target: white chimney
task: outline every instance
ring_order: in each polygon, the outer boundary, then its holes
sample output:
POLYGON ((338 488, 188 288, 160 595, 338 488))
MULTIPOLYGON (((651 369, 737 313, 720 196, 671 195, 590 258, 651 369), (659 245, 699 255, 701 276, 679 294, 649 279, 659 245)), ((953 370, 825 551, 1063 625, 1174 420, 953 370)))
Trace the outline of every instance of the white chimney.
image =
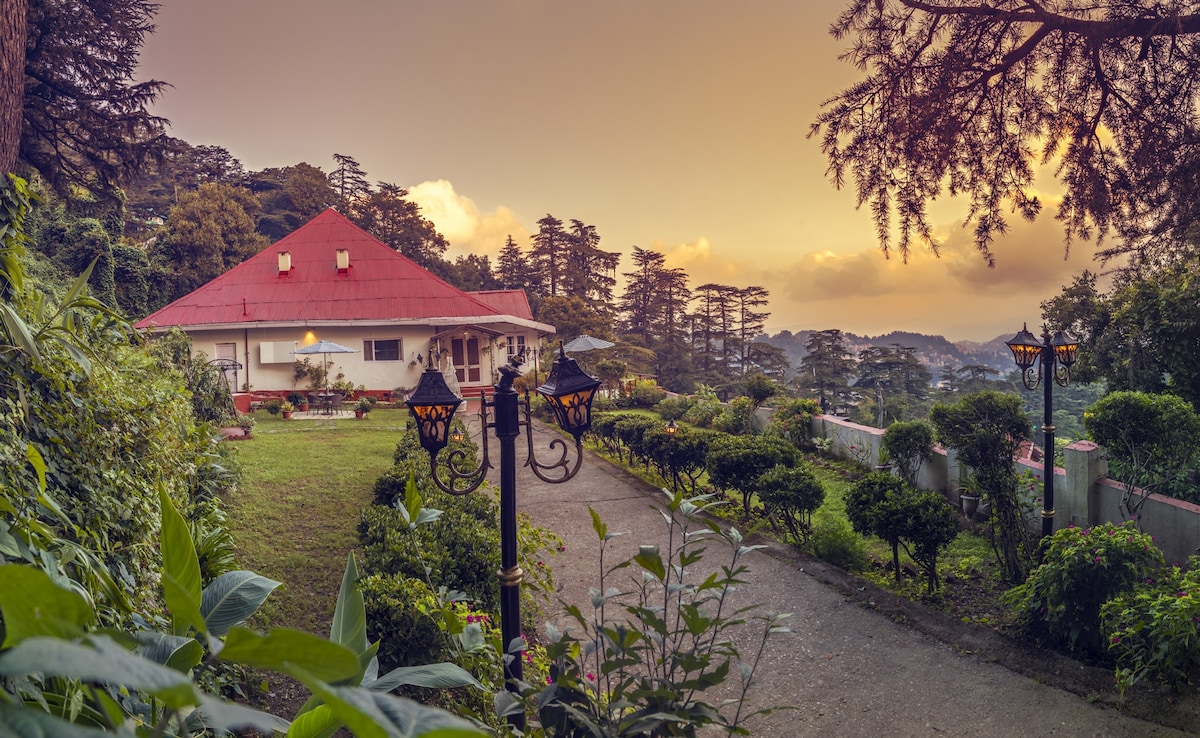
POLYGON ((280 276, 285 276, 289 274, 291 269, 291 254, 287 251, 283 251, 278 254, 278 270, 280 276))
POLYGON ((336 263, 338 274, 347 274, 350 263, 349 258, 349 253, 347 249, 336 249, 336 263))

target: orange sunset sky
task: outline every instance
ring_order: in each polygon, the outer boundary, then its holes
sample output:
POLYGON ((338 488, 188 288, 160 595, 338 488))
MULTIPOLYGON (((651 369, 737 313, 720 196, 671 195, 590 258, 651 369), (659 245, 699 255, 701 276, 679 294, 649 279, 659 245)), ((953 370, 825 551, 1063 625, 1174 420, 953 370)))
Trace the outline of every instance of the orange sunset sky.
POLYGON ((855 210, 852 190, 836 190, 825 177, 825 161, 807 132, 823 101, 860 75, 838 57, 847 44, 829 37, 828 27, 847 2, 832 0, 348 0, 336 3, 307 0, 164 0, 142 54, 142 75, 172 84, 154 110, 172 121, 172 134, 191 143, 224 146, 250 170, 306 162, 330 171, 334 152, 357 158, 371 179, 404 185, 451 244, 450 256, 474 251, 494 257, 509 233, 524 247, 542 215, 594 224, 604 249, 628 253, 633 245, 659 250, 691 276, 693 286, 710 281, 770 290, 770 331, 835 328, 870 336, 896 330, 943 334, 952 340, 987 340, 1040 322, 1040 304, 1092 263, 1093 243, 1075 243, 1067 260, 1054 216, 1056 183, 1044 176, 1046 208, 1035 224, 1018 220, 995 248, 997 267, 988 270, 961 224, 964 205, 950 200, 934 207, 943 257, 916 252, 907 265, 881 255, 867 211, 855 210))

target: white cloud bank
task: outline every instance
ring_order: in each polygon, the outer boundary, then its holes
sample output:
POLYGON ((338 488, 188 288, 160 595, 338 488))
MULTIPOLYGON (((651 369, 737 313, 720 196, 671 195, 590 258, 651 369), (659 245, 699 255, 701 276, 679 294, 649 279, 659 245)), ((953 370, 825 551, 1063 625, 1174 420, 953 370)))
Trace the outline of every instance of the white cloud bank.
POLYGON ((452 257, 470 253, 486 255, 494 260, 510 234, 524 249, 531 232, 523 226, 512 211, 502 205, 489 213, 481 213, 473 200, 456 192, 452 183, 446 180, 437 180, 424 182, 408 188, 409 199, 421 208, 422 213, 451 244, 447 257, 452 257))

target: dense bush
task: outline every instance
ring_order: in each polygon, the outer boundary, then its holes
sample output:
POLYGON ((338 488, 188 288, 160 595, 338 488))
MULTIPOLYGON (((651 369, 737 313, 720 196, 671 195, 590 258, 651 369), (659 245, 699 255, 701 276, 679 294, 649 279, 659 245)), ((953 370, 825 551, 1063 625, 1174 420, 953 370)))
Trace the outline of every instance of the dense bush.
POLYGON ((864 539, 857 533, 846 519, 838 515, 819 510, 813 517, 812 530, 809 540, 809 548, 815 556, 841 568, 851 571, 861 571, 867 567, 868 557, 864 539))
POLYGON ((358 582, 365 606, 368 638, 380 641, 378 656, 381 669, 432 663, 449 660, 445 640, 436 623, 429 613, 437 607, 435 596, 424 580, 393 573, 367 575, 358 582))
POLYGON ((1179 689, 1188 684, 1200 665, 1200 558, 1191 557, 1187 571, 1177 566, 1155 578, 1135 585, 1133 591, 1119 594, 1101 606, 1101 616, 1104 638, 1110 654, 1116 657, 1116 681, 1123 691, 1142 681, 1163 683, 1179 689))
POLYGON ((743 512, 748 517, 751 512, 751 498, 760 488, 760 478, 768 471, 779 465, 794 467, 800 457, 796 448, 783 439, 771 436, 734 436, 726 435, 715 439, 710 443, 706 465, 710 483, 718 489, 740 491, 743 498, 743 512))
POLYGON ((1187 401, 1172 395, 1122 391, 1106 395, 1084 412, 1084 424, 1090 437, 1105 448, 1112 463, 1113 475, 1120 479, 1125 489, 1122 502, 1125 513, 1135 520, 1142 506, 1150 494, 1161 490, 1192 464, 1200 453, 1200 417, 1187 401))
POLYGON ((628 395, 632 407, 648 409, 653 407, 667 397, 667 393, 653 380, 636 380, 629 389, 628 395))
POLYGON ((812 514, 824 502, 825 490, 807 463, 795 467, 777 466, 763 474, 757 482, 759 499, 763 502, 766 514, 773 519, 778 516, 796 541, 806 541, 810 533, 812 514))
POLYGON ((1101 654, 1103 647, 1100 624, 1101 606, 1109 600, 1132 591, 1135 585, 1153 575, 1154 570, 1163 564, 1163 556, 1149 535, 1140 533, 1132 521, 1118 525, 1107 523, 1089 528, 1071 527, 1057 531, 1050 538, 1041 563, 1029 576, 1026 582, 1009 590, 1005 597, 1022 622, 1031 630, 1069 649, 1101 654))
POLYGON ((364 570, 373 574, 396 575, 430 581, 463 592, 489 610, 498 608, 499 588, 496 572, 500 567, 499 532, 497 522, 498 506, 490 494, 481 491, 462 496, 439 495, 427 505, 443 512, 435 522, 410 531, 399 511, 392 507, 371 506, 363 511, 358 528, 364 559, 364 570))
POLYGON ((1028 532, 1017 491, 1018 485, 1015 457, 1020 445, 1030 436, 1030 423, 1019 397, 992 391, 982 391, 963 396, 953 403, 936 405, 929 414, 938 438, 945 446, 957 450, 960 461, 970 468, 991 507, 991 522, 1000 560, 1004 567, 1006 579, 1013 584, 1024 581, 1028 564, 1032 559, 1033 542, 1028 532))
POLYGON ((819 402, 811 399, 792 399, 776 410, 765 430, 766 433, 784 438, 801 450, 812 450, 815 446, 812 439, 812 418, 820 412, 819 402))
POLYGON ((712 421, 713 428, 720 431, 734 435, 747 434, 753 432, 753 418, 756 407, 750 397, 737 397, 730 401, 718 415, 712 421))
POLYGON ((901 477, 915 487, 922 463, 933 459, 934 429, 929 422, 922 420, 893 422, 885 431, 881 440, 881 448, 895 465, 901 477))
POLYGON ((640 414, 626 414, 617 421, 613 429, 615 435, 620 444, 628 451, 630 463, 637 457, 649 462, 649 457, 644 442, 645 433, 652 428, 661 427, 662 423, 658 418, 640 414))
POLYGON ((653 406, 653 410, 666 421, 682 419, 692 405, 692 401, 687 396, 679 395, 665 398, 653 406))
POLYGON ((888 542, 892 549, 895 578, 898 585, 902 579, 898 551, 902 545, 908 554, 922 569, 926 575, 928 592, 933 593, 938 585, 936 566, 939 553, 953 541, 959 532, 957 517, 953 509, 941 495, 931 492, 918 491, 902 480, 884 473, 870 473, 851 488, 846 500, 847 515, 854 529, 864 535, 874 535, 888 542))
POLYGON ((723 411, 724 407, 712 388, 702 385, 697 388, 693 403, 685 413, 683 419, 694 426, 704 428, 712 427, 713 421, 723 411))

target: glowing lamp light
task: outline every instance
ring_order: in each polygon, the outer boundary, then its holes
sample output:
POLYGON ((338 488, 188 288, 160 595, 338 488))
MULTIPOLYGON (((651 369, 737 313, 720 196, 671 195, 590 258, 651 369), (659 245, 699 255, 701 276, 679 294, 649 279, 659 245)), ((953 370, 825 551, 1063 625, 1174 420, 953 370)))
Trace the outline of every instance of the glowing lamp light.
POLYGON ((1029 369, 1035 364, 1042 352, 1042 345, 1031 332, 1027 331, 1027 324, 1023 324, 1023 329, 1011 340, 1005 343, 1012 352, 1016 363, 1022 371, 1029 369))
POLYGON ((302 341, 302 346, 308 346, 313 344, 317 342, 317 337, 314 331, 310 330, 306 332, 302 341))
POLYGON ((1070 367, 1075 362, 1078 349, 1078 342, 1070 334, 1060 331, 1056 333, 1051 341, 1051 345, 1059 363, 1066 367, 1070 367))
POLYGON ((421 446, 434 457, 445 447, 450 439, 451 421, 462 400, 450 390, 441 372, 432 366, 432 356, 430 362, 411 396, 405 401, 416 423, 421 446))
POLYGON ((558 424, 578 441, 591 426, 591 406, 596 390, 601 386, 601 381, 583 372, 575 360, 568 357, 560 342, 560 354, 554 362, 546 382, 537 388, 537 392, 543 396, 554 410, 558 424))
POLYGON ((673 419, 667 423, 664 429, 668 436, 673 437, 677 434, 678 426, 673 419))

